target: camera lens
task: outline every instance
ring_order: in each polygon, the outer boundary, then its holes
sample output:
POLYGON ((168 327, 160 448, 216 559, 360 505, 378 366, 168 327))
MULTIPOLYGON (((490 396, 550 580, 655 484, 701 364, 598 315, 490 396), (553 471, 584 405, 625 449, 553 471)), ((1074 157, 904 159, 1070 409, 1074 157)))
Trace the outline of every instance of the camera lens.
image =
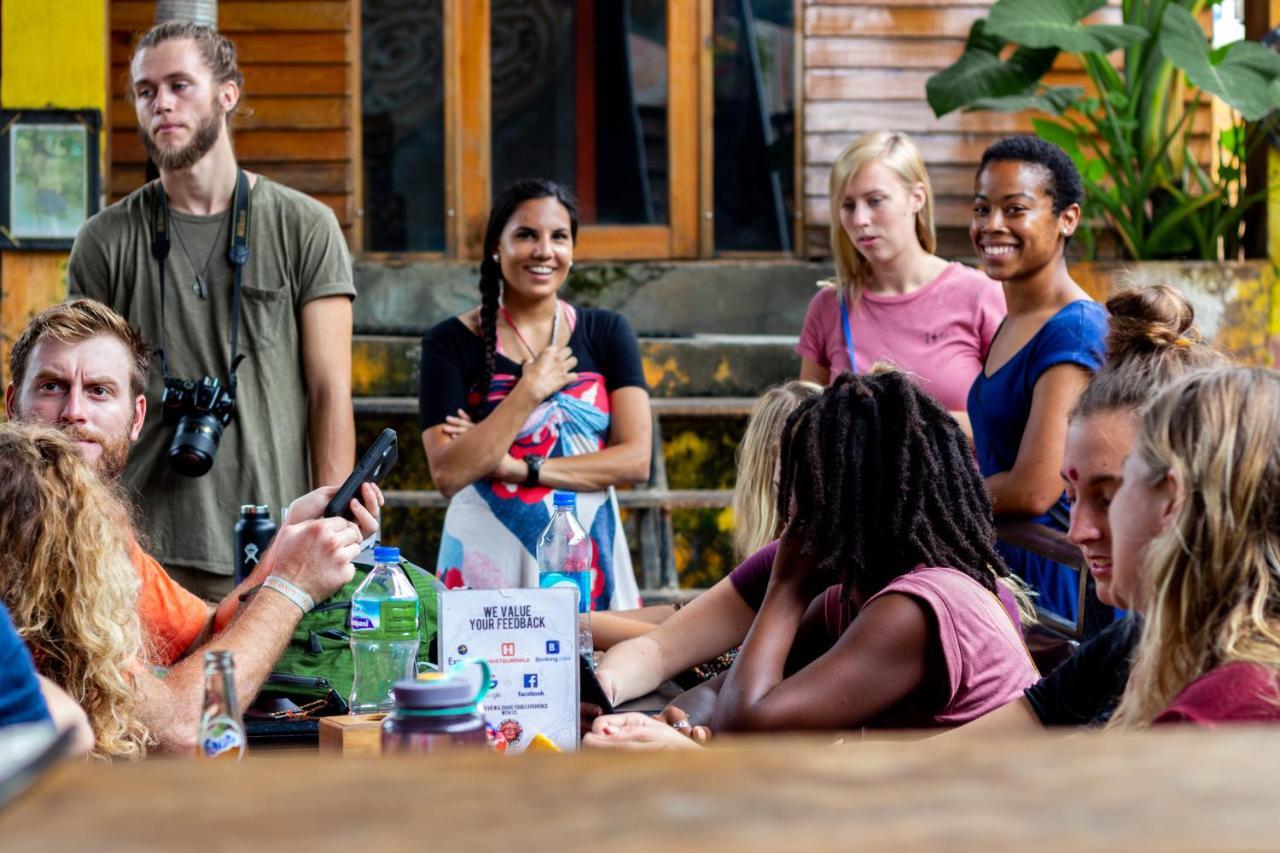
POLYGON ((219 442, 224 430, 223 424, 212 414, 186 415, 178 421, 167 455, 171 466, 177 473, 191 477, 198 477, 207 473, 212 466, 219 442))

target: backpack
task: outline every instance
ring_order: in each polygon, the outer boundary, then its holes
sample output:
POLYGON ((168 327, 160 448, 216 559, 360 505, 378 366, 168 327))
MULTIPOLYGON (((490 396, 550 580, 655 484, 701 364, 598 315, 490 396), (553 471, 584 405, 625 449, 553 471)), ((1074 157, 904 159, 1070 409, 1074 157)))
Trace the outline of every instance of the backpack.
MULTIPOLYGON (((346 703, 354 678, 353 658, 349 644, 349 621, 352 595, 373 568, 372 562, 356 562, 354 577, 326 600, 318 604, 300 619, 288 644, 261 690, 262 698, 287 697, 301 705, 309 701, 323 699, 327 701, 326 714, 347 712, 346 703)), ((418 662, 433 662, 438 612, 437 591, 439 584, 435 576, 403 558, 400 566, 419 595, 420 605, 418 662)))

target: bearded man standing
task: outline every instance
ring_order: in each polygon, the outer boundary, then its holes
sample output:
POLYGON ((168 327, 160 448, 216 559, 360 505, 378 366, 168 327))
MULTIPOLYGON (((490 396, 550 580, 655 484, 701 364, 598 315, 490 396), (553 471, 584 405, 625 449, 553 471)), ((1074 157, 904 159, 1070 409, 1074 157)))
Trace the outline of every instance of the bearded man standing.
POLYGON ((354 465, 354 424, 350 388, 353 285, 350 260, 337 220, 327 207, 300 193, 237 167, 227 120, 239 103, 243 81, 232 42, 206 26, 167 21, 143 35, 132 58, 130 89, 142 141, 161 176, 90 219, 76 237, 68 268, 69 291, 110 305, 161 347, 162 375, 152 375, 145 397, 153 412, 161 412, 164 378, 199 381, 208 375, 233 392, 235 404, 206 475, 179 474, 169 459, 176 427, 155 416, 145 421, 124 475, 156 556, 184 586, 212 601, 228 593, 235 564, 231 536, 241 503, 269 504, 274 509, 314 486, 339 484, 354 465), (238 279, 231 259, 247 248, 238 279))

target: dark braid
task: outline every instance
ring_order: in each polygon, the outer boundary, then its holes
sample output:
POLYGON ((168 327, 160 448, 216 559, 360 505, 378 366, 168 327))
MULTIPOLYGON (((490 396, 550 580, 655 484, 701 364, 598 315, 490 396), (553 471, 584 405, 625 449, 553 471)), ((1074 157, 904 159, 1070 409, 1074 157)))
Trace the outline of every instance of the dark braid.
POLYGON ((787 420, 781 447, 781 479, 778 494, 780 516, 788 519, 793 495, 797 518, 804 521, 805 551, 819 556, 817 571, 866 597, 876 594, 895 578, 920 565, 959 569, 994 593, 997 578, 1010 575, 997 551, 990 500, 966 436, 945 409, 902 372, 892 371, 864 376, 842 373, 822 395, 803 402, 787 420))
POLYGON ((484 357, 481 377, 478 386, 480 392, 479 401, 471 414, 473 419, 479 421, 487 411, 487 398, 495 369, 497 342, 497 322, 501 284, 500 264, 494 261, 490 254, 485 256, 480 265, 480 283, 481 303, 479 317, 482 344, 484 348, 484 357))
POLYGON ((576 242, 578 223, 576 202, 567 188, 550 180, 540 179, 524 179, 513 182, 495 199, 491 208, 484 236, 479 285, 481 300, 479 319, 484 358, 478 383, 479 401, 470 414, 477 422, 488 413, 487 401, 496 365, 497 333, 497 320, 502 281, 500 263, 493 258, 498 249, 503 230, 519 205, 527 201, 544 198, 554 198, 564 206, 570 217, 571 235, 576 242))

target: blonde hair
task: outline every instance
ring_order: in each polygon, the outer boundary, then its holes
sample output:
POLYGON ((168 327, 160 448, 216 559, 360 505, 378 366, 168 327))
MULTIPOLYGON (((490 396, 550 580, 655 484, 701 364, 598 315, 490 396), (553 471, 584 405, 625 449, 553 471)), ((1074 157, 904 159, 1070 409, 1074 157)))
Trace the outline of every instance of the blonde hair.
POLYGON ((1138 604, 1146 617, 1128 683, 1110 726, 1118 728, 1145 728, 1191 681, 1228 662, 1252 662, 1280 672, 1280 373, 1260 368, 1223 368, 1191 374, 1171 386, 1146 411, 1132 451, 1150 468, 1153 485, 1172 475, 1184 495, 1174 523, 1147 545, 1138 604))
POLYGON ((916 235, 922 248, 932 255, 937 247, 933 208, 933 193, 927 170, 916 145, 908 135, 900 132, 877 131, 861 136, 842 151, 832 166, 830 180, 830 241, 837 274, 837 285, 851 304, 865 287, 871 275, 870 265, 857 251, 841 223, 841 207, 849 184, 863 167, 873 162, 880 162, 895 173, 908 189, 920 183, 924 188, 925 202, 916 216, 916 235))
POLYGON ((41 672, 64 688, 85 710, 96 736, 95 755, 141 759, 146 753, 148 731, 136 714, 136 685, 129 669, 145 658, 137 607, 138 576, 127 555, 130 521, 123 503, 93 472, 70 441, 56 429, 15 423, 0 424, 0 542, 0 593, 41 672))
POLYGON ((765 391, 755 402, 744 435, 737 452, 738 471, 732 502, 734 523, 733 544, 736 557, 740 560, 753 553, 781 535, 781 520, 777 511, 775 474, 783 428, 788 417, 803 400, 822 393, 822 386, 808 381, 794 380, 765 391))

